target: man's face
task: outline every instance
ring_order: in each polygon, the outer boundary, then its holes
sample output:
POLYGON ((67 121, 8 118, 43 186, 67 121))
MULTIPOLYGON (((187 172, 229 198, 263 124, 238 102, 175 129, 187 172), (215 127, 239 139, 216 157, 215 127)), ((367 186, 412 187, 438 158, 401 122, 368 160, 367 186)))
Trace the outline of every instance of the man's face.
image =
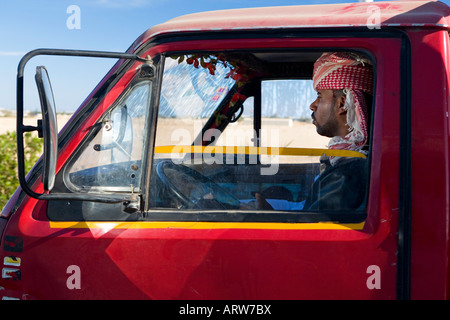
POLYGON ((313 112, 311 116, 313 120, 313 123, 316 127, 317 133, 324 136, 329 137, 333 137, 339 134, 339 125, 337 120, 336 105, 337 101, 333 94, 333 90, 317 90, 317 97, 315 101, 310 105, 310 108, 313 112))

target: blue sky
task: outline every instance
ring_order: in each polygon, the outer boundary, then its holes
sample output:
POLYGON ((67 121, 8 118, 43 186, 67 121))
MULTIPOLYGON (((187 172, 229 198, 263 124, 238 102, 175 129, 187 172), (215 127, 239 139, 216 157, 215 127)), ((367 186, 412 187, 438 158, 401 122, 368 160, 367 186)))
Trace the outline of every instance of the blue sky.
MULTIPOLYGON (((0 109, 15 109, 16 79, 17 66, 22 56, 27 52, 37 48, 54 48, 117 51, 124 52, 140 34, 150 27, 180 15, 204 11, 236 8, 306 4, 320 4, 346 2, 357 2, 357 0, 309 0, 305 1, 295 0, 227 0, 215 1, 197 0, 193 1, 179 0, 48 0, 0 0, 0 92, 1 96, 0 109), (71 4, 80 8, 80 29, 69 29, 66 23, 74 12, 66 12, 71 4)), ((25 71, 25 108, 29 110, 40 110, 34 83, 34 65, 46 64, 51 79, 58 111, 73 112, 116 61, 107 59, 67 58, 42 58, 38 57, 31 60, 25 71)), ((450 0, 442 1, 450 5, 450 0)))

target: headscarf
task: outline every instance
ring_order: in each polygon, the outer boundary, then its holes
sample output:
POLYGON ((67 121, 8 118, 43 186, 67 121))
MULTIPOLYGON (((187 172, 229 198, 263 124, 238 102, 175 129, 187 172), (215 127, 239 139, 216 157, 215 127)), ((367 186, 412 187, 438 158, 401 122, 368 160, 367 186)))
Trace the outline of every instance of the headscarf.
POLYGON ((330 53, 323 53, 319 59, 314 63, 313 82, 314 89, 343 89, 346 99, 344 108, 347 110, 347 124, 349 127, 349 133, 344 137, 334 137, 330 140, 328 148, 332 149, 341 149, 358 151, 367 154, 367 152, 362 149, 368 140, 367 107, 364 97, 363 92, 373 94, 373 69, 370 60, 356 53, 338 52, 330 53))

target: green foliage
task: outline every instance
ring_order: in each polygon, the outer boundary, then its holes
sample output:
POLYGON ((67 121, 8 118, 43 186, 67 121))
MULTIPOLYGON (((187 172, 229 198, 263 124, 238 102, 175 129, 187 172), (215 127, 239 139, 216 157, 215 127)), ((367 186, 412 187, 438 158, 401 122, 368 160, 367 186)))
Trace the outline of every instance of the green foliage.
MULTIPOLYGON (((17 163, 17 155, 16 132, 8 132, 5 134, 1 134, 0 137, 0 208, 3 208, 7 202, 19 185, 17 163)), ((42 153, 42 148, 43 144, 42 139, 37 138, 30 133, 26 133, 24 136, 25 154, 25 172, 28 173, 39 158, 42 153)))

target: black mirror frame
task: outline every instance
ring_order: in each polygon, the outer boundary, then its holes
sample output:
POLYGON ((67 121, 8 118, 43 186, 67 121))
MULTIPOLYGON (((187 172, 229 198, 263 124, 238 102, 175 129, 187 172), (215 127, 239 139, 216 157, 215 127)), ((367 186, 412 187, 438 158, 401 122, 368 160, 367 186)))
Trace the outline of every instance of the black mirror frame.
MULTIPOLYGON (((48 192, 53 186, 50 180, 43 181, 51 176, 50 168, 48 163, 44 163, 44 172, 42 179, 46 193, 37 193, 28 186, 25 174, 25 166, 24 143, 23 135, 27 132, 38 131, 43 130, 45 136, 48 125, 48 121, 46 122, 44 114, 43 129, 38 125, 38 127, 23 125, 24 109, 24 70, 27 63, 31 58, 40 55, 73 56, 123 59, 141 61, 139 62, 148 63, 152 61, 140 57, 132 53, 110 52, 101 51, 79 50, 51 49, 36 49, 25 54, 19 62, 17 74, 16 104, 17 114, 16 124, 17 136, 18 175, 20 186, 25 193, 33 198, 45 200, 80 200, 110 203, 131 202, 136 201, 135 195, 115 195, 93 194, 49 194, 48 192), (46 172, 45 167, 48 167, 46 172)), ((49 160, 49 157, 44 155, 44 162, 49 160)), ((56 155, 58 146, 56 141, 56 155)), ((57 132, 53 134, 57 138, 57 132)), ((56 159, 54 159, 55 165, 56 168, 56 159)), ((44 153, 46 151, 44 145, 44 153)), ((56 112, 54 115, 56 119, 56 112)))

